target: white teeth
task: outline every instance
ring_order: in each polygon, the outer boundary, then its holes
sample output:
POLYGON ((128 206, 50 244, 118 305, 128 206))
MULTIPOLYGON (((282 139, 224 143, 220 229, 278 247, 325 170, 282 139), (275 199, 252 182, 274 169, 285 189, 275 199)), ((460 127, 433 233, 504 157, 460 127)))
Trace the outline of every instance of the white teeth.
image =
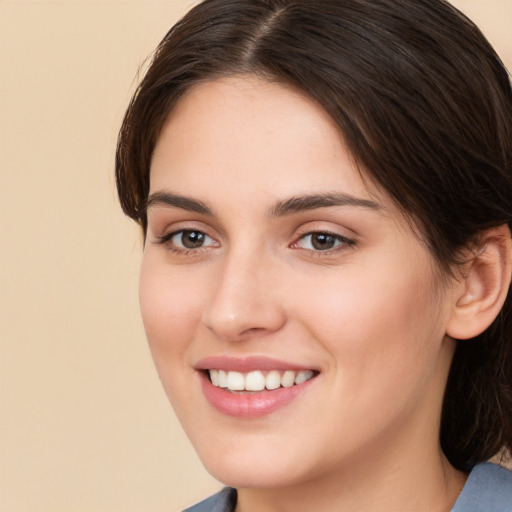
POLYGON ((266 384, 266 379, 260 371, 254 371, 248 373, 245 377, 245 389, 248 391, 260 391, 264 389, 266 384))
POLYGON ((313 371, 309 370, 305 371, 299 371, 296 376, 295 379, 294 383, 296 384, 300 384, 312 378, 313 376, 313 371))
POLYGON ((227 386, 227 372, 223 370, 219 370, 218 373, 218 386, 222 388, 226 388, 227 386))
POLYGON ((281 379, 281 385, 286 388, 293 386, 295 381, 295 372, 291 371, 286 371, 283 375, 281 379))
POLYGON ((219 386, 219 370, 210 370, 210 377, 211 381, 214 386, 219 386))
POLYGON ((231 391, 261 391, 265 389, 270 390, 274 390, 281 387, 288 388, 305 382, 314 376, 313 370, 302 370, 297 372, 289 370, 282 372, 275 370, 269 371, 266 376, 260 371, 252 371, 245 374, 240 372, 211 369, 209 373, 212 384, 217 387, 229 389, 231 391))
POLYGON ((276 370, 272 370, 267 374, 265 387, 269 390, 278 389, 281 385, 281 378, 280 373, 276 370))
POLYGON ((227 388, 232 391, 241 391, 245 389, 245 381, 243 373, 233 371, 229 371, 227 375, 227 388))

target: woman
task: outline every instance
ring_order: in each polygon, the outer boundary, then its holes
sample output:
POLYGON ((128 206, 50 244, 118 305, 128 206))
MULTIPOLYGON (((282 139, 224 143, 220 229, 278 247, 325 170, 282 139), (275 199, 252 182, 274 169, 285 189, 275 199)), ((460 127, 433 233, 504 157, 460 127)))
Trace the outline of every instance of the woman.
POLYGON ((117 151, 117 183, 123 210, 141 225, 145 239, 140 288, 142 315, 152 354, 167 395, 207 470, 229 487, 190 511, 343 510, 443 511, 512 510, 512 477, 508 471, 484 461, 512 447, 512 359, 510 286, 512 247, 509 227, 512 219, 512 94, 506 71, 476 26, 443 0, 206 0, 190 11, 165 37, 125 116, 117 151))

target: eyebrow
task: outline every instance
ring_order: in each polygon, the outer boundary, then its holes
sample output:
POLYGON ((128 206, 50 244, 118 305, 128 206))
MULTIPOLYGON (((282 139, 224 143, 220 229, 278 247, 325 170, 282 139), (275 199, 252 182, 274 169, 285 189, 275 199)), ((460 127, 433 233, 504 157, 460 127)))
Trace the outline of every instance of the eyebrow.
POLYGON ((160 206, 168 206, 207 215, 211 215, 213 214, 211 210, 204 202, 187 197, 163 191, 159 191, 149 195, 146 205, 146 210, 151 207, 160 206))
POLYGON ((269 211, 268 215, 272 217, 278 217, 309 210, 337 206, 353 206, 367 208, 373 210, 380 210, 381 206, 377 203, 373 201, 356 197, 348 194, 340 193, 322 193, 320 194, 315 194, 296 196, 283 201, 278 201, 269 211))
MULTIPOLYGON (((349 194, 339 193, 321 193, 319 194, 309 194, 292 197, 286 200, 278 201, 266 214, 271 217, 280 217, 304 211, 322 208, 340 206, 353 206, 367 208, 373 210, 380 210, 381 206, 376 202, 366 199, 356 197, 349 194)), ((204 202, 184 196, 164 191, 151 193, 146 203, 146 210, 151 207, 166 206, 177 208, 193 212, 211 216, 214 212, 204 202)))

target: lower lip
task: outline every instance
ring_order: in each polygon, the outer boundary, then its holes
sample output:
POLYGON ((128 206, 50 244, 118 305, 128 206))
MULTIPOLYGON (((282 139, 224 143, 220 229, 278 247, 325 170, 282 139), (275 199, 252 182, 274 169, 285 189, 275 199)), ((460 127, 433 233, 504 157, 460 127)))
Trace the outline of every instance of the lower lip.
POLYGON ((233 392, 213 385, 203 372, 201 379, 202 388, 205 395, 208 400, 213 407, 220 412, 227 415, 242 418, 256 418, 265 416, 287 405, 306 390, 315 379, 315 377, 303 383, 286 388, 279 388, 275 390, 268 390, 260 392, 233 392))

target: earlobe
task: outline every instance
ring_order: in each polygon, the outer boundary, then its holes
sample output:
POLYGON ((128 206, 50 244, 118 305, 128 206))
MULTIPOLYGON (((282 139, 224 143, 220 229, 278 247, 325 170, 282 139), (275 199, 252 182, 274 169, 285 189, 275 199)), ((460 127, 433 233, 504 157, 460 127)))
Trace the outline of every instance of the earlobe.
POLYGON ((510 231, 507 224, 484 231, 481 235, 478 246, 473 252, 471 258, 464 267, 463 275, 459 282, 455 284, 455 293, 453 310, 447 326, 447 334, 454 339, 467 339, 475 337, 487 329, 498 315, 505 301, 510 286, 512 267, 512 245, 510 231))

